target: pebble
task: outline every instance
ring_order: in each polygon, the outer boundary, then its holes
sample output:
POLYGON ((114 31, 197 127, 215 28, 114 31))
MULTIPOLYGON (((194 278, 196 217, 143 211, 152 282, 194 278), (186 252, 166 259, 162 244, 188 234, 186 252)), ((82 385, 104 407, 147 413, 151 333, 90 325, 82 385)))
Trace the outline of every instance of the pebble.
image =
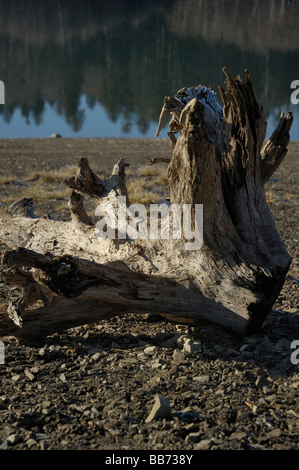
POLYGON ((193 377, 193 380, 201 384, 203 384, 208 383, 210 379, 209 375, 200 375, 202 376, 197 376, 193 377))
POLYGON ((245 439, 247 435, 246 432, 239 432, 237 431, 233 433, 229 436, 229 440, 240 440, 245 439))
POLYGON ((30 381, 36 380, 35 379, 35 375, 27 369, 25 370, 25 374, 30 381))
POLYGON ((101 358, 101 352, 98 352, 94 353, 91 357, 92 360, 95 361, 99 361, 101 358))
POLYGON ((152 356, 150 355, 154 355, 157 349, 157 347, 155 346, 149 346, 145 348, 143 352, 147 355, 152 356))
POLYGON ((17 434, 12 434, 7 437, 6 439, 8 443, 8 445, 14 445, 18 443, 22 440, 19 434, 15 433, 17 434))
POLYGON ((182 364, 186 362, 186 359, 184 353, 178 349, 175 349, 173 353, 172 358, 175 363, 182 364))
POLYGON ((282 433, 281 429, 277 428, 276 428, 271 431, 267 433, 267 437, 270 439, 276 438, 280 437, 282 433))
POLYGON ((204 439, 199 442, 195 444, 195 450, 209 450, 213 441, 211 438, 207 438, 209 439, 204 439))
POLYGON ((145 423, 149 423, 156 419, 161 418, 168 416, 171 412, 169 400, 167 397, 163 397, 158 395, 156 395, 154 404, 149 415, 148 416, 145 421, 145 423))
POLYGON ((8 442, 6 438, 0 445, 0 450, 7 450, 8 446, 8 442))
POLYGON ((30 438, 26 440, 26 443, 27 447, 34 447, 32 446, 36 445, 37 441, 35 440, 36 439, 30 438))
POLYGON ((201 439, 202 432, 191 432, 186 436, 185 440, 187 443, 192 442, 199 442, 201 439))

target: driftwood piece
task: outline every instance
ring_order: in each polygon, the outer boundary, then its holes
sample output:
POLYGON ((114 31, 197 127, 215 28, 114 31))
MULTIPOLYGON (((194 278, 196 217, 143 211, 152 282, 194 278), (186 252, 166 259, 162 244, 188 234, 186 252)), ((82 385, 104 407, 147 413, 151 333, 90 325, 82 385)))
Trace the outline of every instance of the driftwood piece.
POLYGON ((172 230, 181 219, 181 208, 188 207, 191 220, 190 231, 168 231, 176 236, 146 236, 134 236, 128 231, 124 237, 119 227, 120 217, 125 228, 134 211, 139 213, 139 225, 148 222, 140 207, 130 206, 126 186, 125 169, 127 164, 123 158, 115 165, 110 179, 104 182, 94 174, 86 158, 78 157, 78 173, 64 181, 72 189, 69 204, 73 219, 69 222, 56 221, 48 217, 35 218, 31 199, 27 199, 2 210, 0 214, 0 238, 11 249, 2 253, 2 279, 9 285, 19 287, 19 294, 6 300, 0 309, 0 336, 13 335, 21 339, 42 336, 74 326, 94 322, 116 315, 148 312, 157 313, 175 321, 188 322, 206 321, 221 326, 241 335, 253 333, 260 328, 280 292, 291 260, 277 231, 265 197, 264 184, 277 168, 286 154, 293 117, 282 115, 277 129, 269 140, 265 142, 266 125, 263 110, 257 100, 250 74, 246 71, 246 81, 234 77, 224 68, 226 89, 220 88, 223 108, 219 105, 215 92, 205 87, 184 88, 174 97, 165 98, 157 131, 158 135, 168 115, 171 114, 170 130, 173 153, 168 165, 168 177, 171 205, 159 208, 172 214, 168 221, 172 230), (115 217, 111 222, 116 237, 98 239, 97 226, 84 211, 82 192, 91 196, 100 207, 113 208, 115 217), (198 224, 197 207, 203 207, 203 229, 197 244, 189 239, 198 224), (126 208, 125 218, 118 211, 119 207, 126 208))

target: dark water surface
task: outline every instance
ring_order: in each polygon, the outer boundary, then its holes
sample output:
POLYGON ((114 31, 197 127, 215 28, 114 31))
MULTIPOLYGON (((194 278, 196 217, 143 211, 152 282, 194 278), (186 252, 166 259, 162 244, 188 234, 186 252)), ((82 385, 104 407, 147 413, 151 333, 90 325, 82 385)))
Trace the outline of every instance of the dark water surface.
MULTIPOLYGON (((67 137, 154 137, 164 96, 172 94, 184 86, 207 85, 217 91, 219 85, 224 83, 223 66, 227 66, 234 75, 241 74, 248 68, 252 75, 258 98, 264 107, 268 122, 268 136, 275 129, 281 111, 292 111, 295 116, 291 138, 299 141, 299 106, 290 102, 292 80, 299 80, 299 1, 295 0, 92 0, 0 0, 0 78, 5 84, 5 105, 0 105, 0 137, 46 137, 55 132, 67 137)), ((166 135, 166 127, 162 135, 166 135)))

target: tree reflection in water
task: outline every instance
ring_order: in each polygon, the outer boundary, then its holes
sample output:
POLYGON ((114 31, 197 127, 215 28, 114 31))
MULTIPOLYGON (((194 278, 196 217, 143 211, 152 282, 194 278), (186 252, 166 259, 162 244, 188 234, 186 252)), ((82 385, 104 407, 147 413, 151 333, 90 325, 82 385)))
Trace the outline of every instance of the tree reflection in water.
POLYGON ((290 83, 299 77, 299 41, 297 21, 299 10, 299 2, 278 0, 247 1, 231 0, 142 0, 103 0, 99 2, 88 0, 67 1, 33 0, 0 0, 0 77, 6 85, 6 104, 0 107, 4 122, 11 123, 15 110, 19 109, 24 119, 32 129, 40 125, 49 106, 64 119, 75 133, 81 129, 85 121, 86 111, 94 108, 97 103, 103 106, 111 123, 121 121, 123 135, 133 136, 133 125, 137 127, 139 135, 144 135, 152 122, 157 122, 163 97, 174 93, 181 87, 201 84, 210 85, 215 91, 224 79, 222 68, 225 64, 233 74, 241 74, 246 66, 253 76, 258 97, 268 115, 290 110, 290 83))

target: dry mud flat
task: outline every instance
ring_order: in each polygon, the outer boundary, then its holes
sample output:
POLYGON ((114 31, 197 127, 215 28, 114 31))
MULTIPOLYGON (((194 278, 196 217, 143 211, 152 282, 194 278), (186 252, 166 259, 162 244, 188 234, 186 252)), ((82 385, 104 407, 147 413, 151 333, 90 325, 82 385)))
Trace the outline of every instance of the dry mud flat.
MULTIPOLYGON (((294 450, 299 448, 299 381, 298 366, 299 354, 294 347, 293 340, 299 340, 298 287, 298 162, 299 144, 292 141, 287 157, 266 188, 268 200, 279 230, 293 259, 286 281, 279 298, 260 332, 247 338, 238 338, 225 331, 210 325, 189 326, 176 324, 150 315, 132 315, 68 330, 61 334, 54 334, 36 343, 18 344, 14 338, 4 338, 5 362, 0 366, 1 378, 0 401, 0 448, 10 450, 91 450, 163 450, 182 451, 245 449, 261 449, 294 450)), ((144 139, 53 139, 23 140, 0 140, 1 175, 3 184, 0 192, 2 201, 13 199, 26 192, 31 197, 27 174, 42 171, 51 172, 73 164, 76 154, 88 157, 92 166, 96 165, 108 175, 114 163, 122 156, 126 155, 133 173, 150 158, 171 156, 168 141, 144 139)), ((39 204, 42 210, 54 210, 62 202, 55 197, 49 201, 41 200, 39 204)))

